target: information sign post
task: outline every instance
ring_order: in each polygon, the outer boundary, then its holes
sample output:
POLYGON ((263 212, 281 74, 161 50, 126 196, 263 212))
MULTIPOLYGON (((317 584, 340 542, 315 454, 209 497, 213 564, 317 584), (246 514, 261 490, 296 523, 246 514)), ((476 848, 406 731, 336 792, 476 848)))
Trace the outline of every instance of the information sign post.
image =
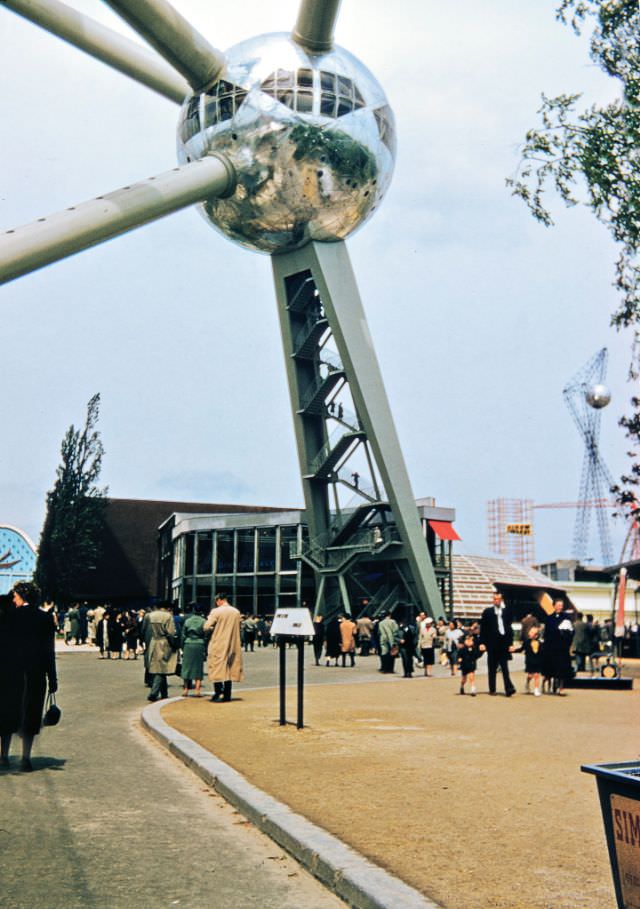
POLYGON ((313 624, 310 612, 307 608, 293 608, 291 609, 278 609, 275 614, 271 628, 271 635, 278 637, 279 655, 280 711, 279 725, 286 725, 286 651, 288 639, 292 637, 296 639, 298 653, 297 676, 298 697, 297 710, 297 729, 303 728, 304 649, 305 637, 313 637, 314 631, 313 624))

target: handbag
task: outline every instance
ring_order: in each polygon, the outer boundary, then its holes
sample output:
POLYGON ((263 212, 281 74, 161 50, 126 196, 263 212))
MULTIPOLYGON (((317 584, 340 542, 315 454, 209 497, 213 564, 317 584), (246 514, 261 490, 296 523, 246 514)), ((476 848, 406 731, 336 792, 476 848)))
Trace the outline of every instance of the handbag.
POLYGON ((46 707, 42 722, 42 726, 54 726, 59 723, 61 716, 61 710, 57 705, 55 695, 53 692, 49 692, 46 703, 46 707))
POLYGON ((390 649, 390 655, 394 657, 397 657, 399 653, 399 648, 397 645, 393 645, 390 649))

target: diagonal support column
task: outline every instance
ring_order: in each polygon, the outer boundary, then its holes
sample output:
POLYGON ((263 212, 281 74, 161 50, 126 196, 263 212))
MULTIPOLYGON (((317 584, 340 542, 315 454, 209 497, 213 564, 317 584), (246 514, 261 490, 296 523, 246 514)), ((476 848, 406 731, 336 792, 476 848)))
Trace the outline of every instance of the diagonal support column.
POLYGON ((11 10, 119 71, 150 88, 170 100, 180 104, 191 91, 189 84, 170 66, 156 54, 63 3, 58 0, 4 0, 4 4, 11 10))
MULTIPOLYGON (((272 257, 285 351, 300 463, 303 475, 312 453, 311 448, 322 440, 318 437, 310 439, 300 409, 303 391, 291 352, 293 345, 287 311, 286 283, 288 278, 309 271, 318 290, 342 363, 356 409, 374 456, 405 552, 422 607, 431 614, 442 614, 441 596, 420 523, 418 513, 359 294, 345 243, 310 243, 302 249, 272 257)), ((311 535, 318 534, 326 523, 330 505, 322 496, 322 488, 304 479, 303 484, 311 535)))
POLYGON ((167 0, 104 0, 117 13, 153 47, 172 66, 189 82, 193 89, 197 91, 215 82, 220 76, 225 64, 224 55, 210 44, 167 0))
POLYGON ((85 202, 72 206, 66 210, 43 217, 30 224, 8 230, 0 235, 0 284, 11 280, 157 219, 192 204, 214 196, 220 197, 233 192, 235 185, 235 171, 230 162, 222 156, 211 155, 202 159, 85 202))

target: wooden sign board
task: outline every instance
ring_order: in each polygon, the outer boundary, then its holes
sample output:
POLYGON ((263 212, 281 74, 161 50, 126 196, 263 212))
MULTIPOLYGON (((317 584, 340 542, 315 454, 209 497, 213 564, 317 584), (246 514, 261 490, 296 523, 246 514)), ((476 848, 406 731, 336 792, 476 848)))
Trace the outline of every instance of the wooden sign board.
POLYGON ((271 636, 280 635, 310 637, 314 636, 314 628, 310 612, 308 608, 283 608, 276 610, 270 631, 271 636))
POLYGON ((613 826, 613 833, 617 860, 620 890, 622 895, 624 909, 640 909, 640 802, 612 793, 610 797, 613 826))

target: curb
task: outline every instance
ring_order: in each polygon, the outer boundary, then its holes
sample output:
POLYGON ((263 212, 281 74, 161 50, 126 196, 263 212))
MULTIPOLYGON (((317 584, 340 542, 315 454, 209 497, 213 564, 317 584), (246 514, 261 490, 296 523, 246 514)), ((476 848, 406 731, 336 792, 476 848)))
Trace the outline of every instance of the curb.
POLYGON ((251 784, 238 772, 190 739, 165 723, 160 714, 161 707, 182 699, 174 698, 144 708, 141 715, 142 725, 174 755, 180 759, 208 785, 222 796, 259 829, 289 853, 312 874, 354 909, 442 909, 442 907, 364 857, 338 839, 251 784))

